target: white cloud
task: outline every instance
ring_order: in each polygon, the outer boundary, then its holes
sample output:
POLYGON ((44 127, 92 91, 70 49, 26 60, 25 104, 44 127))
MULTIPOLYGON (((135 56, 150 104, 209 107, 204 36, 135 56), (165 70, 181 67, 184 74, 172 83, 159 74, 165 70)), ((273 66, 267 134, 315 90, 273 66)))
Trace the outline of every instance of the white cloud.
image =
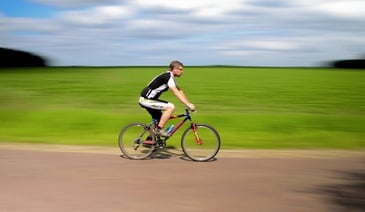
POLYGON ((182 59, 184 63, 193 65, 206 64, 251 65, 285 65, 308 66, 314 65, 323 60, 354 56, 364 53, 365 39, 365 23, 362 11, 363 5, 362 1, 298 0, 290 2, 281 0, 188 0, 184 1, 178 0, 113 0, 78 0, 74 1, 54 0, 33 0, 59 7, 65 7, 50 19, 16 18, 0 16, 0 45, 9 47, 26 48, 51 57, 57 61, 54 65, 156 65, 166 64, 169 59, 182 59))
POLYGON ((360 18, 364 19, 365 17, 365 1, 355 0, 351 0, 347 1, 333 1, 324 3, 319 5, 317 8, 319 10, 332 15, 345 17, 352 18, 360 18))
POLYGON ((128 17, 133 13, 131 10, 123 6, 101 6, 99 7, 95 7, 82 10, 78 10, 70 11, 65 12, 60 15, 59 18, 73 24, 89 25, 91 27, 94 25, 108 24, 108 23, 128 17))
POLYGON ((284 41, 261 41, 257 40, 259 41, 253 41, 247 44, 247 46, 253 48, 258 49, 277 50, 292 50, 297 48, 298 44, 296 43, 284 41))
POLYGON ((223 10, 227 9, 225 8, 230 8, 233 6, 237 6, 243 2, 245 1, 243 0, 228 0, 224 1, 218 0, 187 0, 183 1, 179 0, 156 0, 152 1, 148 0, 135 0, 133 1, 138 7, 151 8, 173 9, 176 10, 193 10, 207 8, 220 8, 223 10))

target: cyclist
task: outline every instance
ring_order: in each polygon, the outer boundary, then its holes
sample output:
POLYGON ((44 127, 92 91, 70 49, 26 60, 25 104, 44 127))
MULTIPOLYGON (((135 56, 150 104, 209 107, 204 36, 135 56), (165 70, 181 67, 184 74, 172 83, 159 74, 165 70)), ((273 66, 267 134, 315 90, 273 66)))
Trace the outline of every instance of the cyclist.
POLYGON ((164 137, 168 137, 168 134, 163 128, 165 124, 173 113, 175 108, 175 104, 159 99, 159 98, 162 93, 166 91, 170 88, 175 96, 192 111, 194 111, 195 107, 188 99, 184 93, 177 85, 175 81, 175 77, 180 77, 183 73, 183 64, 179 61, 176 60, 171 62, 169 66, 169 70, 156 76, 141 92, 140 96, 139 101, 140 106, 146 109, 152 117, 152 118, 158 122, 156 133, 156 135, 164 137), (164 111, 164 113, 161 112, 164 111))

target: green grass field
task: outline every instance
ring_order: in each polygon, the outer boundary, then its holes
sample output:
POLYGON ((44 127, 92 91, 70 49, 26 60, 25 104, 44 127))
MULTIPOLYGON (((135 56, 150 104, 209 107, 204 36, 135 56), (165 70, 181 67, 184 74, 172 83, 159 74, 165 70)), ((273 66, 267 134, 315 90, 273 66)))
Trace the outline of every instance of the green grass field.
MULTIPOLYGON (((365 147, 365 71, 340 70, 317 68, 254 68, 232 67, 185 67, 185 73, 177 82, 199 110, 192 116, 197 122, 210 124, 218 130, 222 139, 222 148, 228 149, 233 148, 311 148, 360 149, 365 147)), ((140 90, 157 74, 165 71, 166 67, 74 68, 56 68, 0 70, 0 142, 17 142, 116 146, 120 129, 129 122, 137 121, 150 122, 150 117, 137 103, 140 90)), ((176 113, 183 112, 184 108, 169 91, 161 98, 174 102, 177 107, 176 113)), ((171 146, 179 146, 181 131, 169 141, 171 146)))

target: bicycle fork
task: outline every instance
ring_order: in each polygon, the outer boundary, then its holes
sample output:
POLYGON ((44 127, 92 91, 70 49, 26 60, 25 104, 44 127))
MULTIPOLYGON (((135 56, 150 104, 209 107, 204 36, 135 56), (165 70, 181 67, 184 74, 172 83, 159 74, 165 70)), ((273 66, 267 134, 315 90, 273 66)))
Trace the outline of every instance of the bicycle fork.
POLYGON ((192 127, 195 139, 198 145, 202 145, 203 142, 202 141, 199 137, 197 131, 197 127, 196 123, 192 123, 192 127))

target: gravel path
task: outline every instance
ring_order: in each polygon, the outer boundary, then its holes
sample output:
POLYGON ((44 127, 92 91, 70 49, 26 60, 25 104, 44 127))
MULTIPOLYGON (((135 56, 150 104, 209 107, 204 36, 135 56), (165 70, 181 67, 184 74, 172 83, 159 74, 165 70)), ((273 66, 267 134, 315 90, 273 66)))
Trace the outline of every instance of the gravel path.
POLYGON ((246 211, 365 211, 365 151, 311 151, 307 150, 289 151, 250 150, 244 151, 221 151, 216 161, 201 163, 186 161, 179 150, 171 150, 161 153, 152 159, 140 161, 129 160, 121 157, 118 148, 42 145, 0 144, 0 211, 89 211, 246 211))

